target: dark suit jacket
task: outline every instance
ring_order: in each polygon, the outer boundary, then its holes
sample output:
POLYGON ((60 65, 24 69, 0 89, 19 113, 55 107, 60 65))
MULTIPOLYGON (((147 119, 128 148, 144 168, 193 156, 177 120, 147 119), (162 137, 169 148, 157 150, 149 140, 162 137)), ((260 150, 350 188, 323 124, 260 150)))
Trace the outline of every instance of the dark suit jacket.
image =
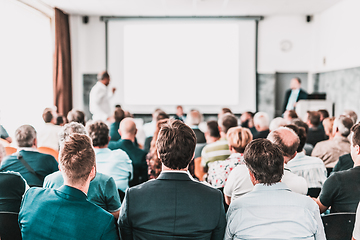
MULTIPOLYGON (((283 112, 287 111, 286 110, 286 107, 292 90, 290 89, 288 89, 285 94, 285 98, 283 108, 283 112)), ((299 94, 296 101, 297 102, 302 99, 307 99, 308 97, 308 93, 306 92, 302 89, 300 89, 299 94)))
POLYGON ((195 134, 197 139, 197 143, 206 143, 205 135, 200 129, 194 128, 195 129, 191 129, 193 130, 195 134))
POLYGON ((111 150, 118 149, 120 149, 126 152, 131 160, 132 160, 133 170, 133 178, 129 183, 129 187, 134 186, 144 182, 148 180, 148 168, 146 160, 146 154, 148 153, 141 149, 134 143, 130 140, 125 139, 121 139, 110 146, 110 143, 108 146, 111 150))
POLYGON ((156 180, 152 180, 137 186, 127 189, 125 197, 118 222, 121 233, 122 240, 133 239, 154 239, 161 240, 176 239, 211 240, 223 239, 226 223, 222 193, 218 190, 207 186, 203 184, 190 179, 186 173, 172 172, 162 172, 156 180))
POLYGON ((121 139, 121 137, 118 131, 120 122, 114 122, 110 124, 109 130, 109 134, 111 139, 109 140, 113 141, 117 141, 121 139))
POLYGON ((27 169, 17 157, 16 153, 5 158, 1 164, 0 172, 10 171, 19 172, 22 176, 27 182, 29 186, 42 186, 44 178, 48 175, 58 170, 58 164, 54 157, 48 154, 45 154, 33 151, 28 151, 22 150, 19 152, 23 158, 38 175, 40 175, 40 178, 28 171, 27 169))
POLYGON ((114 217, 103 209, 88 201, 86 195, 81 191, 75 188, 64 185, 57 190, 53 189, 32 188, 27 191, 22 202, 21 208, 18 219, 23 239, 65 239, 80 240, 84 239, 91 240, 113 240, 118 239, 116 224, 114 217))

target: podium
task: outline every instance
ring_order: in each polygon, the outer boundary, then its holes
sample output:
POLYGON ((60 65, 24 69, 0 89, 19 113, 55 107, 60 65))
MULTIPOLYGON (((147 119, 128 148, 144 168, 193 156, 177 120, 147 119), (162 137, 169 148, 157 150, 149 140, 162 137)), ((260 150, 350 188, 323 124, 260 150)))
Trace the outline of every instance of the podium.
POLYGON ((329 113, 330 117, 334 115, 333 110, 333 102, 326 100, 319 100, 311 99, 309 100, 301 100, 297 102, 295 110, 298 116, 303 120, 305 118, 307 111, 317 111, 321 109, 326 109, 329 113))

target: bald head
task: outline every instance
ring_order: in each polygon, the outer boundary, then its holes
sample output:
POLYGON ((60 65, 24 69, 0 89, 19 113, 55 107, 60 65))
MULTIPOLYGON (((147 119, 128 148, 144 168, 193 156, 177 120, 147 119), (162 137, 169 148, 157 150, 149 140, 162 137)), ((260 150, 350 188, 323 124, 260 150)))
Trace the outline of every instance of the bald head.
POLYGON ((136 124, 135 123, 133 119, 129 117, 125 118, 120 122, 119 130, 119 134, 120 134, 122 139, 127 139, 133 141, 135 140, 135 136, 137 132, 136 124))
POLYGON ((299 137, 298 136, 292 129, 285 127, 281 127, 271 132, 270 133, 267 138, 269 140, 273 143, 278 145, 278 147, 282 150, 284 157, 284 159, 285 163, 286 163, 292 159, 296 155, 297 149, 300 143, 299 137))

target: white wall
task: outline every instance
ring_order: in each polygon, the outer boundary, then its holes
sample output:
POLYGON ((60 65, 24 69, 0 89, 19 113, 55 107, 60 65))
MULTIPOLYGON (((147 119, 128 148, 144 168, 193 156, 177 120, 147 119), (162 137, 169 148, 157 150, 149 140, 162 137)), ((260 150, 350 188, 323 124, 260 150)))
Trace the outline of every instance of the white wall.
POLYGON ((80 110, 83 110, 83 74, 87 74, 92 73, 96 74, 104 70, 105 70, 105 26, 104 22, 101 22, 97 16, 89 17, 89 23, 83 24, 81 16, 70 16, 70 24, 71 44, 72 54, 73 98, 73 107, 80 110))

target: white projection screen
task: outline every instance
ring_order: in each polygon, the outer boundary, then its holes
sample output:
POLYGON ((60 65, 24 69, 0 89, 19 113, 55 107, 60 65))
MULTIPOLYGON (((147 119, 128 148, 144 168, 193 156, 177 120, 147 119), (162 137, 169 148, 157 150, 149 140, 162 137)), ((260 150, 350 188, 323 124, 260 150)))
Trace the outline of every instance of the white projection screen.
POLYGON ((255 111, 256 105, 255 46, 255 20, 219 20, 215 19, 205 20, 176 19, 132 20, 116 20, 108 22, 108 68, 111 78, 111 85, 118 89, 112 101, 133 113, 152 113, 156 108, 160 108, 169 113, 174 113, 177 105, 182 105, 186 113, 191 109, 197 109, 204 113, 218 113, 222 107, 229 107, 235 113, 240 113, 244 111, 255 111))

